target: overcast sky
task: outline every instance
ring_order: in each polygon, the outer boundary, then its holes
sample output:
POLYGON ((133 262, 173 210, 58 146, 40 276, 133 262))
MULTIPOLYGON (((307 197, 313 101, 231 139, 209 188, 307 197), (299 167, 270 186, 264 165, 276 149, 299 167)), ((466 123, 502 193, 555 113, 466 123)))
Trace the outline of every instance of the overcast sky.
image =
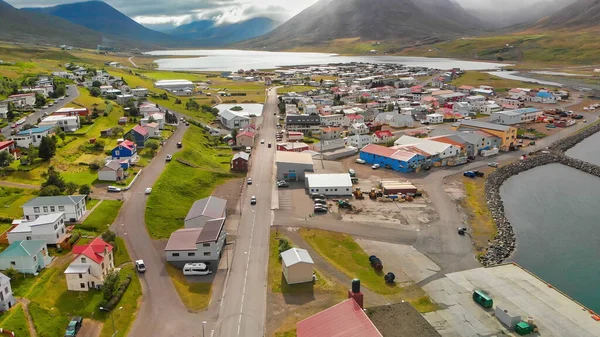
MULTIPOLYGON (((259 16, 264 16, 283 21, 288 19, 319 0, 106 0, 107 3, 140 23, 147 25, 163 24, 170 24, 176 26, 200 19, 213 19, 217 24, 237 22, 259 16)), ((73 0, 5 0, 16 8, 27 7, 41 7, 67 3, 78 2, 73 0)), ((499 0, 455 0, 464 7, 469 6, 483 7, 487 5, 498 5, 499 0)), ((502 0, 503 5, 509 4, 515 6, 545 0, 502 0)))

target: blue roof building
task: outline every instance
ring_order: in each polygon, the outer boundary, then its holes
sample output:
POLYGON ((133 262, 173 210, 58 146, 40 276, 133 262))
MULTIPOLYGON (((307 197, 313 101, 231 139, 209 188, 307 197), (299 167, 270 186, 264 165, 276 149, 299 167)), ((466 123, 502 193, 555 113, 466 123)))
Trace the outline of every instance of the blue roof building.
POLYGON ((21 273, 32 274, 36 275, 52 261, 52 257, 49 256, 45 240, 25 240, 21 241, 16 241, 13 243, 0 254, 0 269, 4 270, 12 268, 21 273))
POLYGON ((15 135, 10 138, 15 141, 18 147, 28 148, 31 143, 35 147, 39 147, 42 137, 53 135, 55 133, 56 127, 51 125, 47 125, 20 131, 15 135))

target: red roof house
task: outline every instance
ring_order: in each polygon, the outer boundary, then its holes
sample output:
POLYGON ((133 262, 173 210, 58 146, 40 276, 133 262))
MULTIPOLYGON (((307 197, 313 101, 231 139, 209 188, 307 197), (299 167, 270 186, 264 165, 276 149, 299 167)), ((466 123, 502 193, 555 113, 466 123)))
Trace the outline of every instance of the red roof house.
POLYGON ((354 299, 350 298, 334 306, 307 318, 297 323, 297 337, 382 337, 382 335, 354 299))
POLYGON ((78 259, 79 255, 83 255, 88 258, 97 263, 102 263, 105 257, 112 251, 113 247, 109 244, 103 241, 101 237, 97 237, 86 245, 77 245, 73 247, 72 252, 78 259))

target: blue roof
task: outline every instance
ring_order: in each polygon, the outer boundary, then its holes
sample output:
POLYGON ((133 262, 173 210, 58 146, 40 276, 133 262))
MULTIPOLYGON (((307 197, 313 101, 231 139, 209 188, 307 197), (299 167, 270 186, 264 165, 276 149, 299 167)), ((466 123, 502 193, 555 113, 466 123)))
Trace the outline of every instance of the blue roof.
POLYGON ((16 134, 19 135, 29 135, 30 133, 32 134, 45 132, 55 127, 56 126, 50 125, 46 125, 48 126, 43 126, 30 129, 21 131, 16 134))
POLYGON ((514 113, 521 114, 532 113, 537 112, 540 110, 536 108, 520 108, 522 109, 509 110, 514 113))
POLYGON ((547 92, 538 92, 537 97, 547 98, 551 98, 554 96, 551 93, 547 92))
POLYGON ((22 241, 15 241, 0 254, 1 257, 20 257, 31 256, 35 255, 44 248, 46 247, 46 240, 24 240, 22 241))

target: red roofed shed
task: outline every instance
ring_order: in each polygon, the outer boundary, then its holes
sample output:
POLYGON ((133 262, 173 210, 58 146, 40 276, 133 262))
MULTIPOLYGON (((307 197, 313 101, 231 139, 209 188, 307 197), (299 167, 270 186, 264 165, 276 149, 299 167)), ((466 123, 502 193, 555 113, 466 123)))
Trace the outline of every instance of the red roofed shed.
POLYGON ((320 312, 297 323, 297 337, 382 337, 382 335, 354 299, 350 298, 332 307, 320 312))

